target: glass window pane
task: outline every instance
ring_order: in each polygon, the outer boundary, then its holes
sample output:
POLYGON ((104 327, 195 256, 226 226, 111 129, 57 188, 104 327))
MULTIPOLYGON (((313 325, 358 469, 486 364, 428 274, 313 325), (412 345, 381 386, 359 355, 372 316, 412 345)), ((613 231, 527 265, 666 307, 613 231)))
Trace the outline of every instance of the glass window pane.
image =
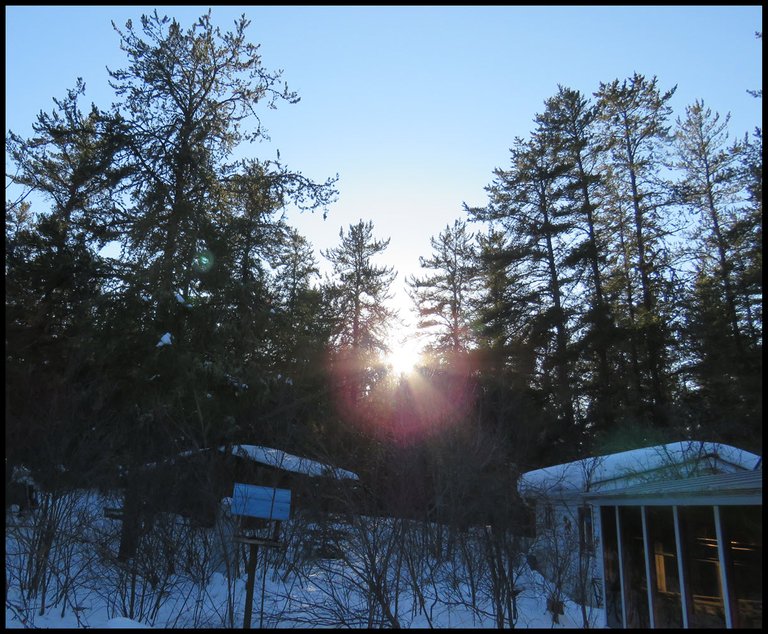
POLYGON ((653 582, 652 586, 655 622, 655 628, 683 628, 681 597, 672 507, 646 507, 646 515, 648 531, 649 546, 652 552, 651 565, 653 569, 653 582))
POLYGON ((605 587, 606 595, 605 599, 607 626, 611 628, 622 628, 622 623, 618 553, 615 507, 600 507, 603 554, 603 561, 605 580, 605 587))
POLYGON ((762 508, 755 506, 725 506, 720 508, 725 540, 729 543, 730 567, 730 582, 735 614, 734 627, 745 628, 762 628, 762 508))
POLYGON ((725 628, 725 620, 720 575, 719 559, 714 521, 713 506, 692 507, 679 507, 685 551, 684 557, 686 574, 691 600, 691 610, 689 626, 693 628, 725 628))
POLYGON ((650 624, 648 608, 648 599, 641 514, 640 507, 619 506, 622 538, 625 592, 625 603, 627 611, 627 628, 649 628, 650 624))

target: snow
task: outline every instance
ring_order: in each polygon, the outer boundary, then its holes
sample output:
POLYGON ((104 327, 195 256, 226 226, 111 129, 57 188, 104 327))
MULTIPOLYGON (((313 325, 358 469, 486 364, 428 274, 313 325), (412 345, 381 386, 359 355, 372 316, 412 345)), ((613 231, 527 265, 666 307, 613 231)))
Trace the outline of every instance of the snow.
POLYGON ((760 460, 759 456, 725 444, 695 441, 682 441, 589 458, 539 469, 522 474, 518 486, 521 493, 532 492, 572 492, 614 489, 651 479, 664 479, 679 478, 703 474, 693 469, 713 469, 726 472, 755 469, 760 460))
POLYGON ((112 629, 136 629, 146 628, 150 627, 136 620, 123 617, 118 617, 107 620, 106 627, 112 629))
MULTIPOLYGON (((242 457, 276 468, 313 477, 331 477, 339 479, 346 479, 359 480, 358 475, 353 472, 313 460, 291 454, 282 450, 262 446, 235 444, 230 447, 230 454, 242 457)), ((173 464, 178 457, 187 457, 207 451, 207 448, 187 450, 179 453, 174 457, 164 460, 161 464, 173 464)), ((153 462, 144 464, 144 468, 156 468, 160 463, 153 462)), ((227 453, 227 446, 219 446, 218 451, 227 453)))
POLYGON ((175 295, 176 300, 181 304, 188 308, 192 308, 192 304, 188 303, 187 301, 180 292, 176 292, 175 295))
POLYGON ((23 466, 14 466, 12 471, 11 478, 12 482, 26 485, 30 485, 34 486, 35 484, 34 480, 32 479, 30 470, 26 467, 22 465, 23 466))
POLYGON ((168 332, 166 332, 161 338, 159 342, 157 343, 156 347, 162 347, 166 345, 171 345, 172 343, 172 335, 168 332))
MULTIPOLYGON (((349 471, 309 459, 296 456, 281 450, 255 445, 233 445, 232 454, 246 457, 257 462, 288 471, 311 476, 330 476, 340 479, 348 479, 359 480, 358 474, 349 471)), ((219 449, 225 451, 224 446, 219 449)))
MULTIPOLYGON (((350 628, 391 627, 393 618, 402 628, 497 628, 485 527, 471 527, 454 534, 458 546, 447 536, 435 543, 434 534, 447 528, 408 520, 352 515, 345 520, 330 516, 323 528, 299 514, 282 523, 279 548, 259 547, 253 599, 252 627, 272 628, 350 628)), ((57 516, 56 538, 49 552, 50 582, 42 616, 40 597, 30 597, 20 589, 34 559, 30 551, 37 530, 46 523, 40 508, 27 515, 6 513, 6 628, 243 628, 247 575, 242 554, 248 550, 234 543, 237 526, 229 510, 230 499, 222 500, 220 520, 214 528, 198 527, 174 515, 161 514, 151 526, 146 548, 157 548, 140 561, 156 574, 132 578, 129 566, 114 561, 120 542, 120 521, 104 517, 104 508, 114 506, 115 498, 92 491, 74 491, 56 508, 72 510, 57 516), (132 591, 138 593, 135 604, 128 600, 132 591), (166 562, 176 561, 170 573, 166 562)), ((555 623, 547 607, 554 585, 528 565, 525 551, 505 564, 513 572, 517 628, 582 628, 584 608, 591 628, 604 623, 604 610, 578 604, 563 594, 563 612, 555 623)), ((231 452, 264 464, 308 475, 359 479, 354 473, 276 449, 255 445, 234 445, 231 452)), ((662 462, 659 456, 689 455, 676 444, 595 458, 597 477, 605 479, 622 474, 630 465, 653 468, 662 462)), ((524 475, 531 484, 584 471, 584 466, 571 463, 524 475)), ((717 445, 723 464, 754 466, 757 456, 717 445)), ((713 449, 708 443, 699 449, 713 449)))
MULTIPOLYGON (((379 586, 397 623, 403 628, 496 628, 487 568, 483 562, 482 527, 462 532, 460 537, 467 548, 456 548, 436 558, 421 542, 425 526, 417 522, 358 516, 349 523, 331 520, 330 530, 339 534, 340 553, 334 558, 308 553, 307 546, 319 528, 300 517, 283 523, 280 548, 259 548, 253 597, 252 627, 274 628, 361 628, 390 626, 371 588, 369 574, 382 573, 387 581, 379 586), (414 568, 399 564, 400 558, 390 556, 392 546, 405 547, 414 568), (472 576, 464 558, 467 552, 474 552, 472 576)), ((129 569, 113 561, 119 541, 119 521, 104 519, 102 509, 110 500, 94 492, 74 492, 77 512, 67 516, 81 527, 78 539, 71 539, 72 525, 59 525, 61 540, 55 543, 50 558, 51 579, 42 616, 40 599, 24 597, 18 582, 30 560, 23 546, 37 522, 35 516, 6 518, 6 629, 37 628, 242 628, 246 594, 246 566, 225 530, 193 528, 181 521, 165 525, 165 538, 172 536, 185 547, 176 553, 175 571, 164 581, 168 551, 162 551, 154 569, 162 578, 130 578, 129 569), (220 565, 222 546, 237 560, 227 568, 220 565), (132 588, 138 593, 136 603, 128 601, 132 588), (56 601, 65 583, 66 600, 56 601)), ((517 628, 582 628, 581 607, 565 596, 563 613, 555 625, 547 609, 548 583, 522 560, 516 562, 517 628)), ((587 607, 591 628, 603 622, 603 610, 587 607)))

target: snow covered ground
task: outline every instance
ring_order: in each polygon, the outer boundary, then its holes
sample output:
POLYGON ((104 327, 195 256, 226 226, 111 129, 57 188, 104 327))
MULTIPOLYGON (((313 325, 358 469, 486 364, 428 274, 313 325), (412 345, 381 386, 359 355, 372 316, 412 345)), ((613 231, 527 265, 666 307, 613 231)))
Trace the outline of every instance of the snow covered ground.
MULTIPOLYGON (((378 518, 356 517, 350 523, 338 522, 322 527, 297 518, 283 524, 280 549, 258 549, 251 627, 278 628, 356 628, 400 626, 406 628, 494 628, 499 608, 520 628, 583 628, 582 608, 566 598, 556 624, 546 605, 552 586, 520 558, 500 560, 515 577, 513 584, 494 584, 486 548, 489 533, 480 527, 461 534, 458 539, 435 541, 436 526, 378 518), (514 589, 515 601, 503 593, 505 587, 514 589)), ((136 571, 116 561, 120 521, 104 517, 104 508, 111 502, 94 493, 81 492, 47 500, 31 515, 6 514, 6 628, 170 628, 243 627, 247 577, 244 555, 249 546, 232 543, 233 530, 197 528, 175 516, 159 517, 141 542, 136 571), (39 521, 44 516, 56 524, 45 566, 36 566, 51 523, 39 521), (23 590, 36 580, 40 589, 33 597, 23 590)), ((603 622, 601 610, 587 607, 586 614, 592 628, 603 622)))

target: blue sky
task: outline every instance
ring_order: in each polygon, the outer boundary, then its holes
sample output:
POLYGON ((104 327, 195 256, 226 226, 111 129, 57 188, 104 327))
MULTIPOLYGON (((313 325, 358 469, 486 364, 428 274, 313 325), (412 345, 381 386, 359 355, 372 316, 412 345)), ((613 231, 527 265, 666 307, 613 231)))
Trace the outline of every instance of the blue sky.
MULTIPOLYGON (((226 30, 242 12, 251 19, 250 40, 261 45, 262 62, 267 69, 282 68, 289 87, 299 93, 301 102, 263 113, 272 140, 245 149, 246 154, 273 159, 277 149, 288 166, 318 181, 339 173, 339 201, 329 208, 328 218, 290 213, 289 220, 320 250, 338 245, 338 231, 361 219, 374 221, 376 237, 392 239, 384 261, 398 269, 397 298, 405 304, 402 282, 407 275, 419 272, 418 257, 431 255, 429 240, 462 214, 462 204, 483 205, 494 167, 508 167, 508 150, 516 136, 527 137, 534 117, 561 84, 590 95, 604 82, 626 78, 635 72, 658 77, 661 89, 679 86, 671 104, 677 117, 698 97, 716 112, 732 114, 730 133, 740 136, 762 124, 762 103, 745 92, 762 86, 762 44, 753 34, 762 30, 762 6, 553 7, 371 6, 358 7, 218 6, 211 11, 214 22, 226 30)), ((62 97, 80 75, 86 83, 86 100, 106 109, 112 100, 105 65, 114 70, 126 66, 111 19, 119 26, 154 10, 151 6, 43 7, 6 7, 6 130, 29 135, 36 113, 53 109, 52 97, 62 97)), ((174 17, 186 28, 208 8, 202 5, 157 7, 159 13, 174 17)))

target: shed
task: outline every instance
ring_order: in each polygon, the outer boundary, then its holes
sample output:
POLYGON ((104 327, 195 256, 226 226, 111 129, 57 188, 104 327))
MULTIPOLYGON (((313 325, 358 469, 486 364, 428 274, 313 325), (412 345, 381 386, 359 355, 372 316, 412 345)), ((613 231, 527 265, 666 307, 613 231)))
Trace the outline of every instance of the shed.
POLYGON ((353 472, 276 449, 255 445, 238 444, 184 452, 161 462, 144 465, 139 473, 127 478, 123 509, 110 509, 111 513, 123 520, 123 526, 119 558, 130 558, 135 550, 143 517, 151 518, 156 513, 168 512, 187 517, 204 526, 213 527, 217 520, 222 501, 232 495, 235 482, 287 489, 292 491, 292 512, 297 510, 311 514, 320 514, 334 511, 339 500, 348 500, 357 494, 358 476, 353 472))
POLYGON ((537 538, 533 546, 543 574, 553 574, 552 568, 566 558, 574 579, 567 589, 575 600, 604 607, 606 627, 762 627, 762 458, 756 455, 719 443, 685 441, 580 460, 522 474, 519 485, 521 494, 536 507, 537 538))

